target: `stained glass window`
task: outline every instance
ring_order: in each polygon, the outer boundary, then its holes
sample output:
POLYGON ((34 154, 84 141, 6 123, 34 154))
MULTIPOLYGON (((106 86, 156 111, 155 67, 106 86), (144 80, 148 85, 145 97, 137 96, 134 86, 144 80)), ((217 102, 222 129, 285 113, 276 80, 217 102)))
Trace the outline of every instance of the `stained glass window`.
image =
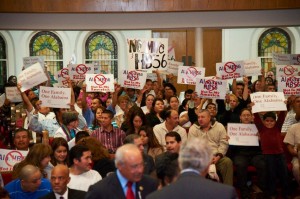
POLYGON ((117 43, 115 39, 110 33, 102 31, 97 32, 93 33, 87 38, 85 46, 86 57, 85 58, 85 63, 93 63, 96 67, 98 71, 96 73, 113 74, 116 79, 118 75, 118 54, 117 43))
POLYGON ((2 36, 0 34, 0 93, 4 92, 4 85, 6 84, 7 80, 7 61, 6 48, 6 44, 2 36))
POLYGON ((258 43, 258 56, 263 58, 262 59, 262 67, 264 68, 265 72, 270 71, 270 70, 274 72, 274 74, 276 73, 276 69, 273 61, 272 60, 272 52, 274 52, 284 54, 291 54, 291 42, 290 37, 288 33, 282 29, 278 28, 273 28, 266 30, 260 37, 258 43))
POLYGON ((57 35, 52 32, 46 31, 41 31, 34 35, 30 41, 30 56, 44 56, 45 62, 47 65, 50 72, 50 76, 53 84, 55 82, 54 79, 54 74, 59 70, 63 68, 63 48, 62 43, 60 39, 57 35))

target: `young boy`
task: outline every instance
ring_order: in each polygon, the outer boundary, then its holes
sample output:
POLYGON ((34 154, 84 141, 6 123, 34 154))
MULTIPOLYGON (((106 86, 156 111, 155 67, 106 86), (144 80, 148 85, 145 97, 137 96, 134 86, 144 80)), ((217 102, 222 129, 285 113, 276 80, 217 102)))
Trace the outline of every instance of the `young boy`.
POLYGON ((278 119, 276 122, 276 116, 274 112, 268 112, 263 115, 263 122, 257 112, 254 115, 254 122, 256 125, 259 132, 260 139, 262 151, 264 155, 266 163, 267 177, 268 175, 267 186, 268 193, 271 198, 275 198, 276 194, 276 177, 279 177, 281 185, 283 198, 288 197, 290 193, 288 183, 288 173, 283 147, 282 148, 281 128, 285 118, 285 112, 281 111, 278 117, 278 119))

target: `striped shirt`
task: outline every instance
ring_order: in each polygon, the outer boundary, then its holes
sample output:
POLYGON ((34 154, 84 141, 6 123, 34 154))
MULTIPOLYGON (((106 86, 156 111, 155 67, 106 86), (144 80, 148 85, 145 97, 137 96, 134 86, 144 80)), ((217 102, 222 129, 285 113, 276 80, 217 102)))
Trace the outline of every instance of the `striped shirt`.
POLYGON ((123 142, 126 135, 125 132, 118 128, 112 128, 112 131, 109 132, 105 130, 101 127, 99 127, 92 132, 91 136, 96 138, 108 149, 109 153, 113 154, 116 152, 117 148, 123 145, 123 142))

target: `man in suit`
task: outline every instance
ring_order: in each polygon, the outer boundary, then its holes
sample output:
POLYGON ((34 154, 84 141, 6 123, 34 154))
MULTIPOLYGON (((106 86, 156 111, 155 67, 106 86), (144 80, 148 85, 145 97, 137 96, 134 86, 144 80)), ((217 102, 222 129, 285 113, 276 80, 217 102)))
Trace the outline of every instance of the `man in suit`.
POLYGON ((87 194, 86 199, 108 199, 106 198, 115 199, 143 199, 150 193, 156 190, 158 185, 156 181, 148 176, 143 175, 144 165, 143 158, 141 153, 137 146, 133 144, 125 144, 117 149, 115 157, 115 162, 117 169, 116 173, 111 174, 102 180, 93 185, 89 187, 87 194))
POLYGON ((67 185, 69 183, 70 179, 69 174, 69 170, 67 166, 60 164, 58 164, 58 165, 54 167, 51 173, 51 183, 53 191, 42 197, 39 199, 84 199, 86 194, 86 192, 78 190, 68 188, 67 185))
POLYGON ((234 187, 215 182, 204 178, 203 176, 206 174, 208 166, 212 158, 212 153, 210 147, 203 141, 197 138, 181 144, 179 155, 179 166, 181 169, 181 173, 178 177, 176 182, 172 183, 168 186, 166 186, 162 189, 152 193, 147 196, 146 199, 159 199, 180 198, 199 199, 197 198, 209 199, 213 198, 232 199, 237 199, 237 196, 234 187))

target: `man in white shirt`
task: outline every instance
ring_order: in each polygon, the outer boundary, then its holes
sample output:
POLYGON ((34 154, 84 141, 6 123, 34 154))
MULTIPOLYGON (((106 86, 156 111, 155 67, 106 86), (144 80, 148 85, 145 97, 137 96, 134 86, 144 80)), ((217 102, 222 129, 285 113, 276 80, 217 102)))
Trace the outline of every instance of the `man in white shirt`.
POLYGON ((179 119, 178 112, 174 110, 167 110, 165 114, 165 121, 162 123, 154 126, 153 130, 155 135, 158 140, 160 144, 166 148, 166 146, 165 135, 169 132, 174 131, 178 133, 181 137, 181 139, 183 142, 187 140, 187 135, 186 131, 183 127, 179 126, 179 119))
POLYGON ((85 191, 87 191, 90 185, 92 185, 101 180, 102 178, 98 172, 94 170, 91 169, 91 162, 92 164, 91 156, 91 152, 88 147, 80 145, 75 145, 70 151, 69 157, 71 166, 70 167, 70 175, 71 179, 68 185, 69 188, 74 189, 85 191))

